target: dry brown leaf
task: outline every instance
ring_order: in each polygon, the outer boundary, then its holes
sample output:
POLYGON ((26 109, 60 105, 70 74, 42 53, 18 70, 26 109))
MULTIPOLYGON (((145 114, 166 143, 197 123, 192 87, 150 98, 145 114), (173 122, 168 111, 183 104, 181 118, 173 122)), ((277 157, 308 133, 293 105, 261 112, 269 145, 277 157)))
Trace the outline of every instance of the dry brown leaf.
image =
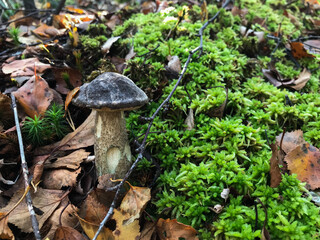
POLYGON ((0 126, 3 126, 5 129, 12 126, 13 124, 13 113, 11 107, 11 99, 7 96, 4 93, 3 95, 0 91, 0 126))
MULTIPOLYGON (((38 189, 37 193, 31 192, 31 196, 33 203, 34 208, 36 209, 35 213, 39 224, 39 228, 41 229, 43 225, 52 214, 56 208, 57 208, 64 193, 64 191, 58 190, 51 190, 39 188, 38 189)), ((22 231, 28 233, 33 231, 30 219, 30 214, 26 202, 22 201, 9 215, 9 223, 13 224, 18 227, 22 231)), ((9 203, 6 207, 1 210, 5 212, 9 212, 13 207, 20 199, 24 193, 24 189, 21 189, 14 194, 9 203)))
POLYGON ((39 26, 39 27, 32 31, 34 34, 40 38, 45 39, 47 39, 58 36, 60 33, 60 31, 54 27, 53 26, 49 26, 43 23, 39 26))
POLYGON ((43 115, 48 108, 50 104, 54 98, 53 90, 49 87, 48 83, 42 78, 38 76, 33 76, 21 87, 16 91, 14 93, 15 96, 19 102, 19 103, 23 108, 26 114, 32 118, 36 115, 36 116, 43 115))
POLYGON ((78 223, 78 219, 75 214, 77 208, 75 207, 71 204, 69 204, 69 200, 66 196, 61 202, 61 203, 51 216, 46 223, 47 226, 48 224, 50 229, 47 234, 43 239, 53 239, 54 236, 56 231, 60 226, 60 218, 61 220, 61 225, 64 227, 68 227, 75 228, 78 223))
POLYGON ((314 58, 315 56, 311 54, 310 55, 304 47, 304 44, 300 42, 290 42, 291 50, 291 52, 294 58, 299 59, 306 57, 310 58, 314 58))
POLYGON ((53 240, 86 240, 83 235, 76 230, 70 227, 60 226, 56 231, 53 240))
POLYGON ((81 212, 82 212, 80 216, 84 218, 83 219, 94 224, 99 225, 100 223, 104 218, 107 213, 107 208, 96 199, 96 196, 89 195, 81 207, 81 212))
POLYGON ((72 171, 65 169, 56 169, 52 170, 44 171, 43 176, 43 186, 48 189, 60 189, 63 187, 71 187, 76 186, 77 178, 81 171, 81 167, 78 170, 72 171))
POLYGON ((282 150, 287 154, 298 146, 300 146, 307 142, 303 139, 303 132, 300 130, 295 130, 297 131, 289 132, 285 133, 285 134, 282 141, 282 145, 280 146, 282 136, 282 134, 281 134, 276 137, 277 145, 281 147, 282 150))
POLYGON ((146 222, 144 225, 142 232, 141 230, 140 240, 151 240, 156 229, 156 224, 152 222, 146 222))
POLYGON ((169 219, 165 220, 161 218, 158 220, 157 227, 157 231, 158 235, 161 240, 181 240, 179 239, 183 238, 186 240, 198 240, 197 233, 197 231, 193 228, 191 226, 180 223, 175 219, 171 220, 169 219))
POLYGON ((90 155, 90 152, 87 152, 83 149, 79 149, 66 156, 57 159, 53 159, 49 161, 45 162, 44 167, 45 169, 52 168, 67 168, 73 170, 75 170, 79 168, 81 163, 90 155))
POLYGON ((131 217, 129 213, 124 213, 116 209, 115 209, 112 217, 116 222, 116 229, 113 231, 114 239, 119 240, 132 240, 139 239, 140 233, 140 229, 139 220, 129 221, 130 217, 131 217))
POLYGON ((37 72, 38 73, 43 73, 46 69, 51 68, 51 65, 42 63, 36 58, 27 58, 29 59, 17 60, 13 61, 7 64, 8 63, 3 64, 2 69, 3 73, 6 74, 12 74, 9 76, 13 77, 26 76, 34 76, 34 66, 36 66, 37 72))
POLYGON ((296 90, 301 90, 306 84, 310 79, 311 75, 311 71, 310 73, 305 67, 304 69, 295 80, 294 83, 294 85, 290 86, 292 88, 296 90))
POLYGON ((279 159, 280 155, 279 156, 281 150, 279 150, 277 145, 275 144, 271 144, 272 156, 270 160, 270 174, 271 178, 270 183, 270 187, 278 187, 281 182, 282 178, 282 177, 279 166, 280 163, 278 162, 283 161, 283 159, 279 159))
POLYGON ((146 1, 142 3, 141 6, 141 12, 144 14, 152 13, 156 12, 157 8, 157 6, 155 2, 151 1, 146 1))
POLYGON ((291 173, 297 174, 297 178, 301 181, 307 183, 306 188, 313 190, 320 187, 320 151, 316 148, 308 143, 305 143, 300 146, 298 146, 287 154, 285 160, 291 173))
POLYGON ((8 225, 8 216, 4 217, 7 214, 2 212, 0 214, 1 221, 0 219, 0 239, 5 239, 14 240, 15 238, 11 230, 8 225))
POLYGON ((68 107, 74 97, 79 91, 80 87, 77 87, 75 88, 67 94, 67 96, 65 102, 65 111, 69 110, 68 109, 68 107))
POLYGON ((125 213, 129 213, 130 217, 129 223, 136 219, 140 218, 141 213, 146 206, 147 202, 151 199, 150 189, 145 187, 139 187, 131 186, 130 184, 130 188, 129 190, 124 197, 120 206, 120 210, 125 213))

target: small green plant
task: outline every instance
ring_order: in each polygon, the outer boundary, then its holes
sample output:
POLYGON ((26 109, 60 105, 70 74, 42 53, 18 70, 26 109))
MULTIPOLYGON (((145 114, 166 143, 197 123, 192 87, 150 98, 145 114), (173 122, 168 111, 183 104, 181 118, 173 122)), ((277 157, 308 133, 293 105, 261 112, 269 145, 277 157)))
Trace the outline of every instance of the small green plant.
POLYGON ((15 27, 11 27, 8 32, 10 36, 13 40, 15 45, 19 45, 20 44, 19 37, 20 29, 15 27))
POLYGON ((35 116, 34 118, 28 117, 26 119, 23 126, 23 131, 26 136, 27 142, 32 144, 35 146, 39 146, 62 138, 69 130, 66 120, 64 119, 64 115, 63 111, 62 106, 53 104, 51 108, 47 110, 44 116, 35 116))

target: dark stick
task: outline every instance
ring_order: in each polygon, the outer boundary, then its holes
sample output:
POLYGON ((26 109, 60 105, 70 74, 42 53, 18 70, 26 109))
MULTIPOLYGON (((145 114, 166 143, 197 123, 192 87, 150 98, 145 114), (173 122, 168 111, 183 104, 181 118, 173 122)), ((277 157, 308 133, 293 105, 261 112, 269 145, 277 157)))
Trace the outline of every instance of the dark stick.
MULTIPOLYGON (((26 190, 29 186, 29 182, 28 177, 29 173, 27 163, 25 158, 23 142, 19 123, 17 108, 14 94, 11 93, 12 103, 12 110, 13 108, 15 122, 17 133, 19 144, 20 153, 21 159, 21 168, 22 166, 24 180, 25 188, 26 190)), ((33 230, 35 237, 36 240, 41 240, 41 237, 39 229, 39 224, 34 211, 30 192, 29 190, 26 195, 26 201, 30 214, 32 225, 33 230)))
MULTIPOLYGON (((160 105, 154 113, 149 119, 150 121, 143 140, 140 146, 137 150, 138 156, 135 161, 118 186, 115 196, 112 202, 107 214, 100 224, 97 232, 92 240, 96 240, 103 228, 105 224, 111 217, 115 208, 116 202, 120 194, 121 189, 125 182, 131 174, 139 162, 143 157, 143 155, 146 145, 147 138, 149 134, 155 118, 163 107, 167 104, 173 95, 181 81, 185 73, 193 55, 199 51, 199 56, 201 55, 203 47, 203 33, 206 27, 212 22, 219 16, 221 9, 216 14, 203 25, 199 31, 200 43, 198 47, 189 52, 188 58, 183 67, 176 84, 170 93, 167 97, 160 105)), ((221 8, 226 8, 232 0, 227 0, 221 8)))

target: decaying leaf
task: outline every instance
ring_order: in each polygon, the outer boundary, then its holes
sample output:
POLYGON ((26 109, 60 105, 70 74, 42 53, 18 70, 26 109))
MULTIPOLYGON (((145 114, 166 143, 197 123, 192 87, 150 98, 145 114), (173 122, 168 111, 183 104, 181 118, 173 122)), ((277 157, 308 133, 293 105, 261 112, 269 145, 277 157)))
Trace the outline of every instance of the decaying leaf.
MULTIPOLYGON (((57 190, 51 190, 39 188, 38 189, 37 193, 31 192, 31 196, 37 219, 39 223, 39 227, 40 229, 43 225, 52 214, 58 206, 65 191, 57 190)), ((28 233, 33 231, 30 219, 30 214, 26 202, 22 201, 9 215, 9 223, 13 224, 18 227, 22 231, 28 233)), ((9 212, 21 198, 24 192, 24 189, 21 189, 14 194, 9 203, 6 207, 1 210, 4 212, 9 212)))
POLYGON ((311 75, 311 71, 310 73, 305 67, 304 69, 295 80, 293 85, 291 86, 290 87, 296 90, 301 90, 306 84, 310 79, 311 75))
POLYGON ((113 214, 112 219, 116 221, 116 229, 113 231, 114 239, 119 240, 132 240, 139 239, 140 233, 140 231, 139 220, 137 219, 133 221, 128 221, 131 217, 129 213, 124 213, 115 209, 113 214))
POLYGON ((171 220, 169 219, 165 220, 161 218, 158 220, 157 227, 157 231, 158 235, 161 240, 168 240, 166 239, 175 240, 183 239, 188 240, 196 240, 198 239, 197 235, 197 231, 193 228, 191 226, 180 223, 175 219, 171 220))
POLYGON ((56 230, 53 240, 86 240, 83 235, 73 228, 69 227, 61 226, 56 230))
POLYGON ((14 93, 15 96, 26 113, 26 114, 32 118, 36 115, 36 116, 43 115, 48 108, 50 104, 54 98, 54 93, 45 80, 38 76, 33 76, 21 87, 14 93))
POLYGON ((283 161, 283 159, 279 159, 282 155, 284 159, 284 156, 279 152, 281 151, 276 144, 272 144, 270 145, 272 152, 272 156, 270 160, 270 174, 271 178, 270 183, 270 187, 278 187, 281 182, 282 178, 282 177, 280 170, 280 166, 279 168, 280 161, 283 161))
POLYGON ((56 81, 56 87, 55 89, 60 93, 64 94, 68 94, 70 91, 70 89, 76 88, 81 86, 82 84, 82 75, 78 70, 70 68, 55 68, 53 69, 52 69, 55 81, 56 81))
POLYGON ((270 69, 262 69, 262 72, 264 76, 268 79, 270 83, 277 87, 284 86, 292 85, 294 82, 294 80, 287 79, 283 79, 279 72, 276 69, 274 63, 270 63, 269 68, 270 69))
POLYGON ((112 48, 113 43, 115 43, 117 41, 122 37, 118 36, 116 37, 112 37, 107 40, 102 46, 101 49, 102 53, 106 54, 109 53, 111 46, 112 48))
POLYGON ((291 52, 294 58, 299 59, 303 58, 304 57, 314 58, 315 56, 311 54, 310 55, 304 47, 304 44, 300 42, 290 42, 291 50, 291 52))
POLYGON ((313 190, 320 187, 320 151, 316 148, 308 143, 304 143, 302 146, 298 146, 287 154, 285 160, 291 173, 297 174, 297 178, 301 181, 307 183, 307 188, 313 190))
MULTIPOLYGON (((95 224, 87 221, 77 215, 79 219, 81 226, 84 231, 89 238, 89 239, 93 239, 95 235, 99 228, 99 224, 95 224)), ((111 230, 105 227, 103 227, 102 230, 97 238, 97 240, 114 240, 113 234, 111 230)))
POLYGON ((13 112, 11 108, 11 99, 7 96, 4 93, 3 95, 0 91, 0 126, 3 126, 5 129, 12 126, 13 122, 13 112))
POLYGON ((55 231, 56 233, 57 229, 61 227, 60 224, 60 218, 61 220, 61 224, 63 227, 67 227, 72 228, 76 227, 78 223, 78 219, 75 214, 75 213, 77 209, 76 207, 69 203, 69 199, 67 197, 63 199, 58 207, 53 213, 46 223, 46 225, 48 225, 50 229, 47 234, 43 239, 54 239, 55 231))
POLYGON ((48 189, 61 189, 64 187, 72 187, 76 186, 77 178, 81 171, 81 168, 78 169, 74 171, 71 171, 67 169, 56 169, 44 171, 43 176, 43 186, 48 189))
POLYGON ((90 154, 90 152, 86 152, 84 149, 80 149, 76 151, 75 151, 70 154, 66 156, 51 160, 46 162, 44 166, 45 169, 52 168, 67 168, 73 170, 79 169, 80 165, 90 154))
POLYGON ((9 76, 13 77, 26 76, 33 76, 34 74, 34 66, 36 66, 38 74, 39 73, 43 73, 45 69, 51 68, 50 64, 46 64, 42 63, 36 58, 27 58, 29 59, 17 60, 10 62, 12 63, 7 63, 3 64, 2 68, 2 72, 5 74, 12 74, 9 76))
POLYGON ((185 125, 187 126, 186 130, 192 130, 194 127, 194 113, 192 108, 189 108, 189 112, 187 118, 185 120, 185 125))
POLYGON ((3 239, 14 240, 15 238, 11 230, 8 225, 8 216, 4 217, 7 214, 2 212, 0 214, 1 221, 0 219, 0 239, 3 239))
POLYGON ((68 107, 72 100, 79 91, 80 87, 77 87, 75 88, 67 94, 67 96, 65 102, 65 111, 67 111, 68 107))
POLYGON ((124 197, 120 206, 121 211, 130 215, 130 221, 128 222, 133 222, 135 219, 139 219, 140 216, 142 211, 145 207, 147 203, 151 198, 150 189, 145 187, 139 187, 131 186, 130 184, 130 188, 129 190, 124 197))
MULTIPOLYGON (((286 154, 287 154, 298 146, 302 146, 306 142, 303 137, 303 132, 300 130, 295 130, 297 131, 287 132, 285 133, 282 141, 281 148, 286 154)), ((276 137, 277 145, 280 146, 282 135, 282 133, 276 137)))

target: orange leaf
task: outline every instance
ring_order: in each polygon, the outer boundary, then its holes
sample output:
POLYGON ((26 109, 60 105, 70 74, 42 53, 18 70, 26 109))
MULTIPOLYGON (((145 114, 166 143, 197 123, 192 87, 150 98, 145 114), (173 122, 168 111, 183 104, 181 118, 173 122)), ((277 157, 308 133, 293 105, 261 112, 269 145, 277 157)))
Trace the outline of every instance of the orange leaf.
POLYGON ((52 90, 44 79, 38 76, 37 77, 33 76, 21 87, 14 93, 15 96, 25 111, 27 115, 33 118, 42 114, 46 111, 54 97, 54 94, 52 90))
POLYGON ((2 212, 0 214, 1 221, 0 219, 0 239, 7 239, 14 240, 15 238, 11 230, 8 226, 8 216, 4 216, 7 214, 2 212))
POLYGON ((76 230, 70 227, 68 227, 60 226, 56 231, 53 240, 66 240, 64 239, 73 240, 85 240, 81 233, 80 233, 76 230))
POLYGON ((35 35, 41 38, 51 38, 56 36, 59 35, 59 32, 55 27, 49 26, 45 24, 41 24, 39 27, 32 31, 35 35))
POLYGON ((65 102, 65 111, 67 111, 69 105, 74 97, 78 92, 80 88, 81 87, 77 87, 75 88, 67 94, 67 96, 65 102))
POLYGON ((316 57, 313 55, 308 53, 304 47, 303 43, 299 42, 290 42, 291 50, 291 52, 294 58, 299 59, 304 57, 308 57, 312 58, 316 57))
POLYGON ((313 190, 320 187, 320 152, 317 148, 313 146, 308 143, 305 143, 300 146, 298 146, 290 152, 289 152, 285 158, 285 160, 288 164, 288 168, 291 173, 297 174, 297 178, 301 181, 307 183, 307 187, 313 190))
POLYGON ((195 229, 188 225, 183 224, 179 222, 175 219, 171 220, 169 219, 165 220, 161 218, 160 218, 157 223, 157 231, 158 235, 161 240, 169 240, 167 239, 174 240, 184 239, 187 240, 198 240, 197 233, 195 229))

